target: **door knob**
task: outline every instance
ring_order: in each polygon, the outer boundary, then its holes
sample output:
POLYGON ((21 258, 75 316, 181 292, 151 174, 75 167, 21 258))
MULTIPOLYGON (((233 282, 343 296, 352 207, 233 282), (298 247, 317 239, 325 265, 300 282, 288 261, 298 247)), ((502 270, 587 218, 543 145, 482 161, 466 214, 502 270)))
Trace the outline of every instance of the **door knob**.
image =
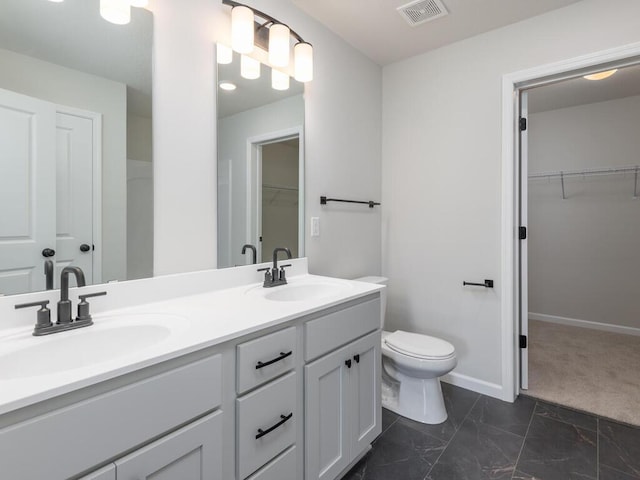
POLYGON ((91 250, 91 246, 87 244, 82 244, 80 247, 80 251, 83 252, 87 252, 91 250))
POLYGON ((41 251, 43 257, 51 257, 55 255, 55 250, 48 248, 46 248, 41 251))

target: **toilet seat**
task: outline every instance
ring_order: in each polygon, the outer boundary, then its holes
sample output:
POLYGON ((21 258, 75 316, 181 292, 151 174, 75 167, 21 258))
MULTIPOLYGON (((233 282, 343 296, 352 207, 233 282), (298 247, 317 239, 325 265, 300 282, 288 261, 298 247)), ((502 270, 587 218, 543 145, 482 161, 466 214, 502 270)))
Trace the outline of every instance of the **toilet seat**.
POLYGON ((449 359, 455 356, 455 349, 452 344, 444 340, 426 335, 398 330, 394 332, 384 336, 383 341, 389 348, 401 354, 421 359, 434 360, 442 360, 449 359))

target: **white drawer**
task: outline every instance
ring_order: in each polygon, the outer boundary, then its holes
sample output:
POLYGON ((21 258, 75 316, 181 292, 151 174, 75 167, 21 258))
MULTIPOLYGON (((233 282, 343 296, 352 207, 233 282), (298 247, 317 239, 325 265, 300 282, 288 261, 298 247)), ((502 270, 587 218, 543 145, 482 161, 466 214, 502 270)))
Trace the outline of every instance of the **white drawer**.
POLYGON ((273 379, 292 369, 295 365, 297 356, 296 341, 296 327, 290 327, 241 344, 237 346, 238 386, 237 385, 238 395, 273 379))
POLYGON ((305 325, 305 361, 310 361, 370 332, 380 328, 380 296, 309 321, 305 325))
POLYGON ((296 480, 297 460, 297 451, 295 445, 285 452, 247 479, 248 480, 296 480))
POLYGON ((237 432, 238 450, 238 477, 244 479, 287 448, 296 442, 296 424, 299 420, 297 408, 298 402, 298 388, 296 372, 293 372, 237 400, 238 428, 237 432))

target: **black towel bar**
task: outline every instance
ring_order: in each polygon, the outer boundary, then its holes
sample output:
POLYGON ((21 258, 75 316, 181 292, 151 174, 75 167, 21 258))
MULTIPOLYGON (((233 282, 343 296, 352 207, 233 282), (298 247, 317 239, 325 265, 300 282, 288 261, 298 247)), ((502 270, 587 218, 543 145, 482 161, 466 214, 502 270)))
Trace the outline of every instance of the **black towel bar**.
POLYGON ((321 205, 326 205, 328 201, 329 202, 342 202, 346 203, 365 204, 369 206, 369 208, 374 208, 372 207, 377 206, 381 205, 381 203, 372 201, 363 201, 351 200, 341 199, 327 198, 326 196, 322 196, 321 195, 320 200, 321 205))
POLYGON ((483 283, 479 283, 469 282, 463 281, 463 286, 479 286, 487 288, 493 288, 494 286, 494 281, 489 279, 485 279, 483 283))

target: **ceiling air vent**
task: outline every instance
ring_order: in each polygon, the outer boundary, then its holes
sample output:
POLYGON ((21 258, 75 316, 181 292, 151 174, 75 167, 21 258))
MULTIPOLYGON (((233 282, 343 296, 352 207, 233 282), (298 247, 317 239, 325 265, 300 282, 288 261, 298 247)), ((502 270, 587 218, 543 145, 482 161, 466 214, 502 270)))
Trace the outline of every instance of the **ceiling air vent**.
POLYGON ((424 23, 447 15, 448 12, 443 4, 440 0, 419 0, 407 4, 397 8, 397 10, 410 26, 417 26, 424 23))

